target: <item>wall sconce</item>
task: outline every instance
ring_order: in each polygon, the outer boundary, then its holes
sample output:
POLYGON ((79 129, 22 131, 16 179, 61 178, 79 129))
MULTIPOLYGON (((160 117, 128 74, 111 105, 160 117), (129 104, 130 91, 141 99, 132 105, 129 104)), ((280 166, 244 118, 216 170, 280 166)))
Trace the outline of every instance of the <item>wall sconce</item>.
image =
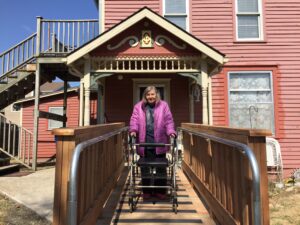
POLYGON ((117 78, 119 80, 123 80, 123 75, 118 75, 117 78))

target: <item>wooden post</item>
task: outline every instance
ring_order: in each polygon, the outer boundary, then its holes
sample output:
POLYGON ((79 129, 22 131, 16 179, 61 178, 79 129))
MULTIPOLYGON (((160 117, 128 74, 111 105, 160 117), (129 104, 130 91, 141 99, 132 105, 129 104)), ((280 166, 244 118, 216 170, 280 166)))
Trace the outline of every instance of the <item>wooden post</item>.
POLYGON ((208 103, 207 97, 208 97, 207 93, 208 89, 208 80, 207 65, 207 61, 204 59, 207 57, 203 57, 202 61, 201 62, 201 79, 202 97, 202 123, 206 125, 208 125, 209 121, 208 116, 208 107, 207 103, 208 103))
POLYGON ((98 96, 97 99, 97 124, 99 124, 103 123, 101 116, 102 113, 101 112, 103 111, 102 104, 102 85, 100 83, 96 83, 98 84, 97 95, 98 96))
POLYGON ((41 38, 42 26, 41 21, 43 18, 39 16, 35 18, 37 18, 37 31, 36 46, 36 57, 38 57, 40 53, 41 49, 41 38))
POLYGON ((86 126, 90 125, 90 59, 86 59, 85 61, 84 70, 84 97, 85 95, 84 104, 84 126, 86 126))
POLYGON ((83 111, 84 103, 84 78, 81 78, 80 83, 80 95, 79 110, 79 126, 83 126, 84 110, 83 111))
POLYGON ((34 115, 34 120, 33 139, 33 159, 32 166, 33 170, 36 170, 37 168, 37 161, 38 143, 38 134, 39 116, 39 106, 40 88, 40 65, 37 60, 37 67, 35 75, 35 93, 34 91, 35 96, 34 115))
POLYGON ((63 115, 65 119, 63 122, 63 127, 66 127, 67 117, 67 97, 68 93, 67 92, 68 87, 68 83, 65 79, 64 82, 64 92, 63 107, 63 115))

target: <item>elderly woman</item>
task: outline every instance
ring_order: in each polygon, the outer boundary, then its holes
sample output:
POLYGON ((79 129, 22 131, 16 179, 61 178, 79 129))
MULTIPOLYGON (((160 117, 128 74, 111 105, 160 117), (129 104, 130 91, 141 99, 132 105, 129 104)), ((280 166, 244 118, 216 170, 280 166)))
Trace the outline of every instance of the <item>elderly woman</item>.
MULTIPOLYGON (((170 135, 175 138, 176 134, 174 126, 173 118, 168 105, 165 101, 161 100, 158 90, 154 86, 150 86, 145 89, 143 95, 143 99, 138 103, 134 106, 132 115, 130 121, 130 135, 133 136, 138 137, 138 141, 140 142, 155 143, 153 142, 162 143, 168 143, 170 135)), ((140 148, 138 153, 139 153, 141 157, 150 158, 161 158, 166 157, 167 147, 147 147, 145 148, 140 148)), ((143 190, 143 198, 149 198, 153 195, 161 199, 165 198, 166 190, 159 188, 155 189, 145 188, 143 190)), ((159 179, 155 181, 155 186, 166 186, 166 180, 159 179)), ((157 173, 161 176, 166 176, 166 168, 157 168, 157 173)), ((149 168, 142 168, 142 176, 146 176, 149 172, 149 168)), ((142 179, 143 186, 150 185, 150 179, 142 179)))

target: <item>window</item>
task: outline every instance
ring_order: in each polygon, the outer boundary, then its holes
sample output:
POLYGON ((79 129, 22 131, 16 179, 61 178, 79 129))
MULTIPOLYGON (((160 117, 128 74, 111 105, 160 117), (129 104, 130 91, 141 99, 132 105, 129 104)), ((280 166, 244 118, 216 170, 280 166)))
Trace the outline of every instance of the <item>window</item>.
POLYGON ((189 29, 188 28, 187 19, 188 9, 187 0, 164 0, 164 17, 173 23, 185 30, 189 29))
POLYGON ((273 99, 272 80, 272 76, 271 72, 229 72, 229 116, 230 126, 237 127, 245 128, 268 129, 275 133, 274 118, 274 104, 273 99))
POLYGON ((261 4, 261 0, 236 0, 236 13, 237 35, 237 40, 261 40, 263 39, 262 34, 262 27, 261 4))
MULTIPOLYGON (((58 121, 49 119, 48 122, 48 129, 51 130, 57 128, 59 128, 63 127, 63 123, 62 121, 58 121)), ((55 113, 53 114, 63 115, 63 107, 49 107, 49 113, 55 113)))

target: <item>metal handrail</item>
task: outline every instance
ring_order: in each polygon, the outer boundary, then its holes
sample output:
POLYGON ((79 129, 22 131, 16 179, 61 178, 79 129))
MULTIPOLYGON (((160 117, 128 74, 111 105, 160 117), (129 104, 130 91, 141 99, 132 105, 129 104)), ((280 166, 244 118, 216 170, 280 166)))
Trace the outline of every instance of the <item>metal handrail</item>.
POLYGON ((86 141, 80 143, 75 147, 72 158, 69 176, 69 185, 68 189, 69 193, 68 208, 68 216, 67 220, 69 225, 76 225, 77 221, 77 183, 78 179, 77 175, 79 164, 80 156, 84 149, 92 145, 102 141, 106 140, 111 137, 121 133, 128 130, 128 127, 124 127, 117 130, 86 141))
POLYGON ((260 176, 258 164, 256 160, 255 156, 251 149, 251 148, 244 144, 234 141, 218 137, 204 133, 200 132, 198 132, 185 128, 180 127, 176 130, 181 131, 179 130, 184 131, 194 135, 197 136, 212 140, 222 144, 228 145, 237 149, 248 158, 250 165, 252 173, 253 179, 252 178, 253 195, 253 199, 254 213, 253 211, 254 223, 256 225, 261 225, 261 211, 260 207, 261 203, 260 190, 260 176))

